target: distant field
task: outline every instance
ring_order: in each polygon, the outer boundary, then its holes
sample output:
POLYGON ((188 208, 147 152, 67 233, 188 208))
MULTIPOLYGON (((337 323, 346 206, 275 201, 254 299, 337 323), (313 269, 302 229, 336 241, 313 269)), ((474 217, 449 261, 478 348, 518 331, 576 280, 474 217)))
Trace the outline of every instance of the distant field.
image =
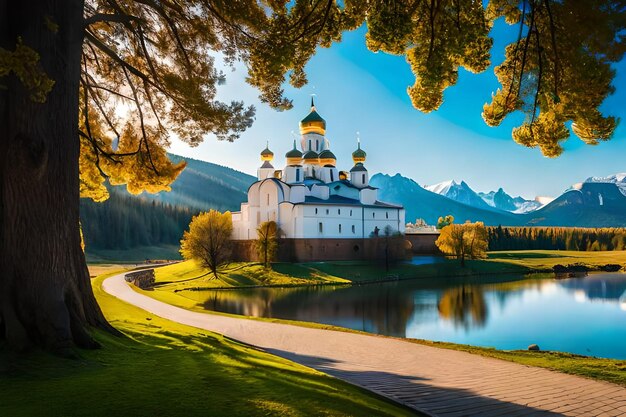
POLYGON ((565 265, 582 264, 593 270, 608 264, 619 264, 626 270, 626 251, 566 251, 544 250, 534 250, 532 251, 512 251, 490 252, 487 261, 500 264, 510 264, 530 269, 537 269, 544 270, 551 269, 556 265, 565 265))
POLYGON ((162 245, 160 246, 134 247, 129 249, 103 250, 90 249, 88 246, 85 251, 88 264, 89 263, 144 263, 146 259, 153 260, 181 260, 178 245, 162 245))
POLYGON ((124 271, 132 269, 135 267, 135 264, 89 264, 88 267, 89 273, 92 278, 97 276, 114 272, 119 271, 124 271))

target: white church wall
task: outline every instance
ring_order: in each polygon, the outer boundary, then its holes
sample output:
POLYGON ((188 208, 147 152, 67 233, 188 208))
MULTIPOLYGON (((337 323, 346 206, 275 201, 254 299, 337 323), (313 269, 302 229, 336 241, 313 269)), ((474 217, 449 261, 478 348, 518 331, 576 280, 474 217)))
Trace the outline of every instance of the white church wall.
POLYGON ((293 237, 300 238, 358 238, 362 237, 362 207, 358 206, 344 205, 302 205, 303 211, 301 216, 302 222, 302 233, 293 237))
POLYGON ((305 152, 311 150, 318 153, 327 148, 327 144, 325 139, 322 135, 315 133, 307 133, 302 136, 301 143, 301 149, 305 152))
POLYGON ((289 201, 293 203, 299 203, 304 202, 306 194, 307 190, 308 192, 308 187, 307 187, 303 185, 295 185, 290 187, 290 192, 289 201))
POLYGON ((295 234, 294 225, 294 205, 288 202, 284 202, 279 205, 279 216, 280 220, 278 225, 281 230, 283 234, 283 237, 290 238, 295 234))
POLYGON ((366 187, 369 183, 369 176, 367 171, 363 170, 364 171, 358 171, 350 172, 350 180, 352 184, 358 187, 366 187))
POLYGON ((368 205, 374 204, 376 202, 377 198, 377 189, 371 188, 365 188, 360 190, 360 199, 361 203, 368 205))
POLYGON ((279 184, 272 180, 262 181, 259 191, 259 215, 257 219, 257 224, 267 221, 278 221, 278 206, 279 202, 283 201, 283 191, 279 184))
POLYGON ((311 187, 311 196, 324 200, 327 200, 329 197, 329 187, 325 185, 321 185, 315 184, 311 187))
POLYGON ((261 183, 262 182, 257 182, 253 184, 249 187, 248 194, 248 202, 249 206, 259 206, 259 190, 261 183))
POLYGON ((364 226, 364 237, 369 237, 376 227, 379 229, 379 236, 383 235, 386 226, 390 226, 393 232, 404 232, 404 210, 393 208, 371 208, 369 207, 364 209, 364 218, 363 222, 364 226))

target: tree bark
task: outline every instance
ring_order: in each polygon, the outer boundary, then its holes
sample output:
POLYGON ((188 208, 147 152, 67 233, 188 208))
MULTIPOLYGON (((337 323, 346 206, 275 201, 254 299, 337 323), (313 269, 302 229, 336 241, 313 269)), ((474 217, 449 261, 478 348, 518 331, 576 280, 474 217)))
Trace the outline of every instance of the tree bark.
POLYGON ((115 331, 106 321, 94 297, 79 234, 79 171, 78 100, 83 32, 83 0, 0 0, 0 47, 13 51, 18 38, 40 54, 42 68, 55 84, 45 103, 36 103, 16 76, 10 75, 0 81, 7 88, 0 91, 0 335, 10 348, 22 350, 34 345, 60 353, 71 353, 71 347, 94 348, 98 346, 86 330, 90 326, 115 331), (56 32, 50 22, 59 26, 56 32))

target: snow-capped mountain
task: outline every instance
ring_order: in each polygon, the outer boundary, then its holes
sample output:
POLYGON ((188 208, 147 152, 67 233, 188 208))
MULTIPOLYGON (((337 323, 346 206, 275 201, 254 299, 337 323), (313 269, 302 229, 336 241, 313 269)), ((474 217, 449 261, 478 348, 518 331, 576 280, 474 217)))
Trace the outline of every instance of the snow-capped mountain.
POLYGON ((583 182, 587 183, 613 183, 619 188, 620 192, 626 196, 626 173, 620 173, 605 177, 590 177, 583 182))
POLYGON ((483 209, 492 209, 492 207, 488 204, 473 190, 469 186, 464 180, 459 183, 453 180, 443 182, 424 187, 427 190, 446 197, 464 204, 483 209))
POLYGON ((478 193, 479 196, 488 204, 493 207, 498 209, 515 213, 527 213, 538 209, 544 205, 536 200, 527 200, 519 196, 514 198, 509 195, 500 187, 497 191, 491 191, 488 193, 478 193))
MULTIPOLYGON (((518 226, 602 227, 626 227, 626 195, 623 187, 619 188, 618 183, 622 184, 626 175, 621 174, 603 179, 603 181, 587 181, 570 189, 555 199, 545 198, 541 201, 535 201, 542 207, 523 213, 516 213, 503 210, 491 206, 481 199, 482 203, 487 209, 477 207, 431 191, 436 190, 458 197, 460 193, 450 190, 472 190, 465 184, 448 181, 450 187, 435 185, 427 190, 419 186, 415 181, 397 174, 393 176, 377 174, 370 179, 370 185, 380 188, 378 197, 382 200, 405 205, 407 222, 421 217, 429 224, 436 224, 438 217, 450 214, 454 216, 455 222, 462 223, 467 220, 482 221, 487 225, 518 226)), ((504 191, 496 199, 497 191, 491 200, 496 205, 501 199, 511 202, 506 197, 504 191)), ((515 206, 517 200, 508 196, 515 206)))

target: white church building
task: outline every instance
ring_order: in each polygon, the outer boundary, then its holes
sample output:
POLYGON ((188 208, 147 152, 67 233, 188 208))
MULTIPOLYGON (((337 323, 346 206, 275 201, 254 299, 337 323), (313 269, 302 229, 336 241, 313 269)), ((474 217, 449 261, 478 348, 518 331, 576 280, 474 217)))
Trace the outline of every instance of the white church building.
POLYGON ((272 220, 278 224, 283 239, 315 239, 309 244, 328 246, 328 252, 332 252, 331 246, 339 248, 339 242, 358 253, 364 241, 371 237, 382 236, 388 231, 405 233, 405 211, 403 207, 378 200, 378 189, 369 185, 369 175, 365 166, 366 154, 359 145, 352 155, 353 165, 349 171, 338 171, 336 157, 330 149, 330 142, 326 135, 326 122, 317 112, 312 99, 310 112, 300 123, 301 140, 299 150, 294 139, 292 149, 285 154, 286 164, 282 170, 275 169, 272 163, 274 155, 267 146, 261 153, 262 164, 258 170, 258 180, 251 185, 248 191, 248 201, 241 204, 241 211, 232 213, 233 227, 233 239, 242 241, 257 239, 257 227, 265 221, 272 220), (337 241, 325 241, 332 238, 337 241))

